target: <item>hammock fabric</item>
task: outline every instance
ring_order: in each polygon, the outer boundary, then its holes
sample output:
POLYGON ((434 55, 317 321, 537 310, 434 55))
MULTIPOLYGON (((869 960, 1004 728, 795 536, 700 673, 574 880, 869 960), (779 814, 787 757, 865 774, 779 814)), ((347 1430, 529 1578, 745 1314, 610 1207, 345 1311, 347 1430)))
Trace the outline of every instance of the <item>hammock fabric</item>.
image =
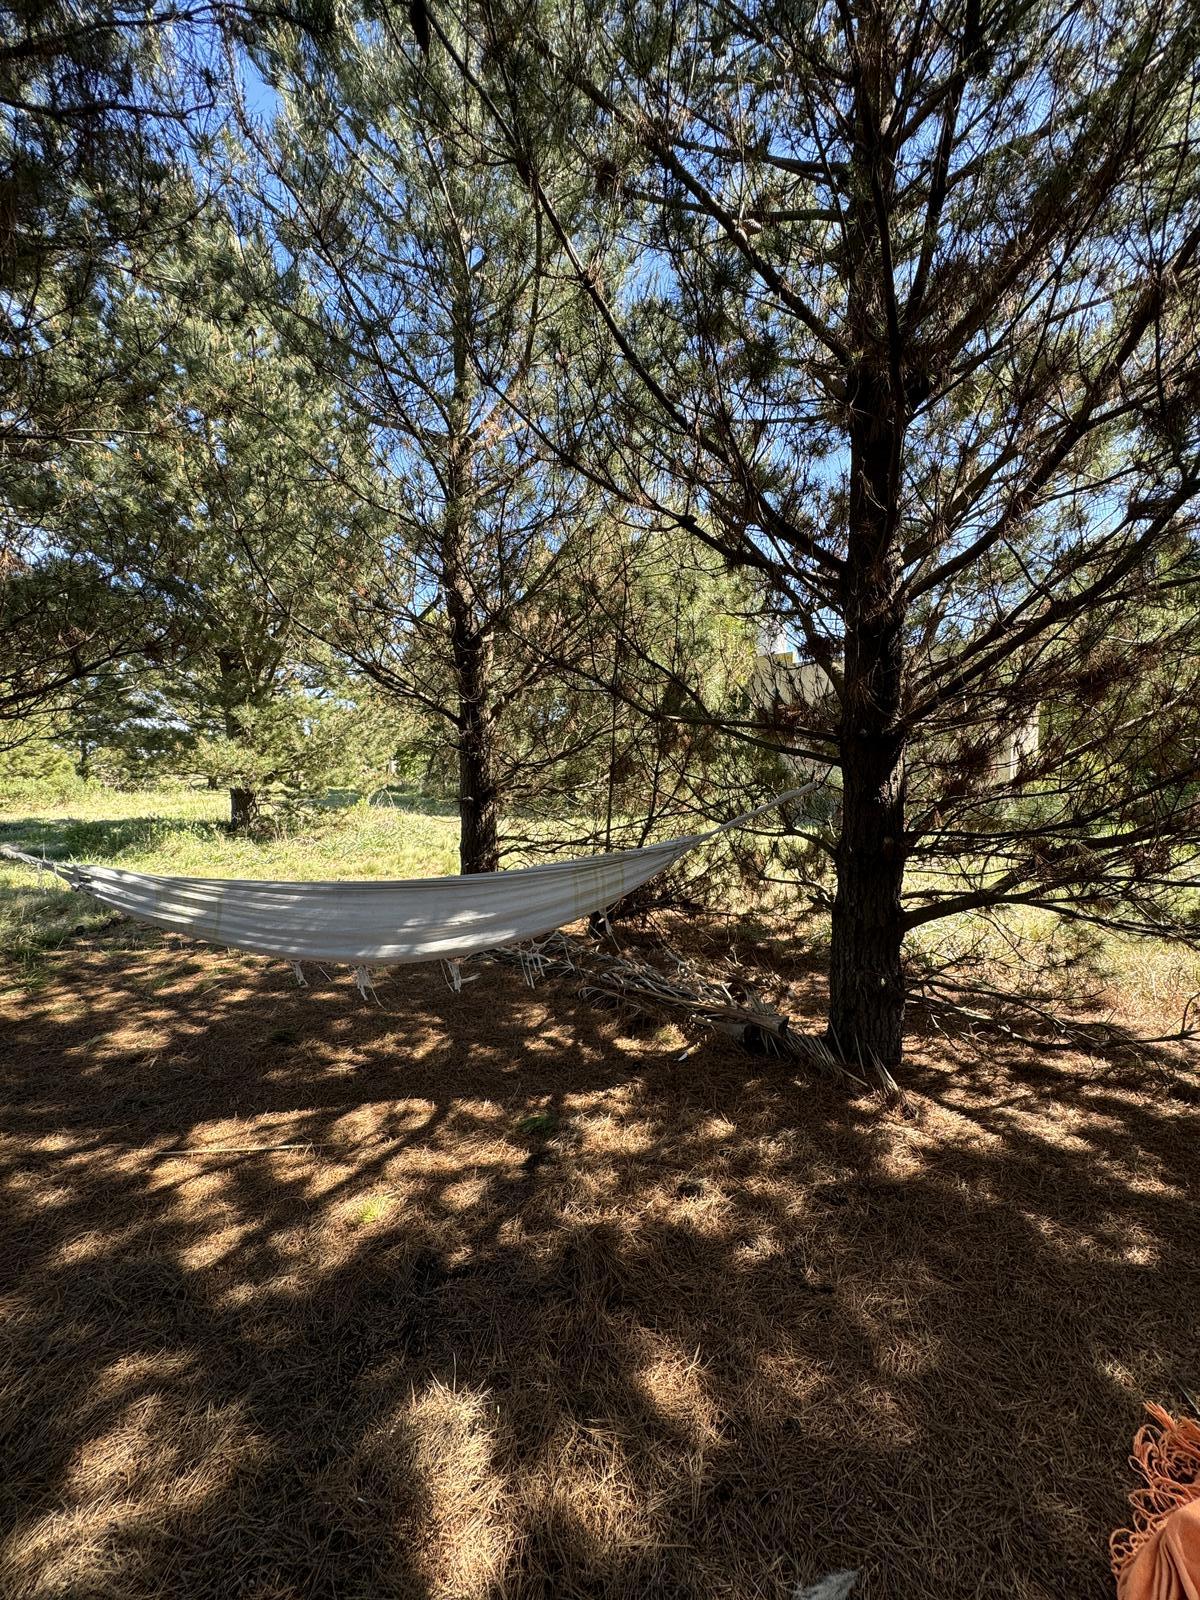
POLYGON ((88 865, 62 866, 7 848, 3 854, 56 873, 73 888, 139 921, 226 947, 290 960, 347 963, 361 968, 436 961, 455 962, 467 956, 536 939, 582 917, 602 912, 702 842, 820 787, 810 783, 713 829, 640 848, 509 871, 395 881, 284 882, 159 876, 88 865))
POLYGON ((1134 1526, 1115 1533, 1110 1544, 1119 1600, 1200 1600, 1200 1422, 1174 1418, 1155 1404, 1146 1406, 1154 1421, 1137 1432, 1131 1462, 1146 1484, 1130 1496, 1134 1526))

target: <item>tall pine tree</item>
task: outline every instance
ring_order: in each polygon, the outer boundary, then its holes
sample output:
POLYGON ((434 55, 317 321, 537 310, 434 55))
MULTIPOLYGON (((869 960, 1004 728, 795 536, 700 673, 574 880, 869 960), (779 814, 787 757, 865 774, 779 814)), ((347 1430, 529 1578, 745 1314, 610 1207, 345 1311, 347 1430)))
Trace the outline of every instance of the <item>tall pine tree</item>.
MULTIPOLYGON (((544 671, 544 655, 512 648, 515 634, 534 635, 558 657, 569 651, 576 620, 555 591, 555 576, 581 508, 581 489, 550 462, 529 422, 549 398, 547 373, 560 371, 565 323, 579 299, 571 280, 555 280, 543 219, 516 177, 484 157, 478 108, 450 63, 406 54, 390 9, 353 11, 316 51, 305 34, 284 26, 258 38, 253 59, 279 101, 269 127, 245 116, 244 137, 257 169, 244 174, 293 273, 312 290, 303 316, 283 302, 276 312, 294 346, 333 366, 375 441, 378 542, 354 578, 352 600, 336 628, 339 647, 388 694, 440 722, 457 766, 462 872, 492 871, 501 857, 500 807, 532 778, 504 727, 544 671)), ((340 552, 327 540, 327 563, 338 565, 340 552)))
POLYGON ((490 113, 497 156, 519 175, 592 304, 593 332, 571 355, 574 425, 562 437, 576 462, 763 579, 779 620, 830 694, 796 695, 792 734, 841 773, 831 954, 830 1039, 848 1055, 895 1063, 902 1052, 905 932, 959 910, 1026 903, 1105 925, 1189 936, 1186 894, 1200 841, 1195 507, 1200 489, 1200 143, 1195 84, 1200 22, 1184 0, 1069 10, 1049 4, 856 0, 816 8, 674 0, 665 7, 493 5, 471 12, 474 53, 460 45, 461 14, 452 4, 430 6, 431 53, 453 59, 490 113), (1193 732, 1137 760, 1154 728, 1183 718, 1193 732), (1192 597, 1171 627, 1128 626, 1184 593, 1192 597), (617 405, 596 405, 615 362, 623 391, 617 405), (632 247, 643 265, 632 281, 620 271, 632 247), (586 179, 594 204, 581 212, 574 196, 586 179), (1053 707, 1048 739, 1028 733, 1053 707))

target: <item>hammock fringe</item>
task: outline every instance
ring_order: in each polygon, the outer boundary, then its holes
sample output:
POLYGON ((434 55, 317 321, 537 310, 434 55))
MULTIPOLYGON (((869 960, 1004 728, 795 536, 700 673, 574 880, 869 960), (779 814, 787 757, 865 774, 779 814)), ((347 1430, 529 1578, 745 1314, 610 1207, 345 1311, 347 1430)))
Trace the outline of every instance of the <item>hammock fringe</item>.
POLYGON ((367 966, 361 965, 354 969, 354 980, 361 997, 366 1001, 374 1001, 376 1005, 381 1005, 373 980, 371 971, 367 966))
POLYGON ((882 1063, 874 1059, 859 1070, 839 1056, 823 1039, 794 1030, 789 1020, 742 981, 724 982, 705 976, 689 961, 668 949, 665 953, 674 970, 667 972, 625 954, 588 946, 558 931, 537 942, 491 951, 490 960, 519 968, 529 987, 547 977, 580 980, 579 995, 589 1003, 654 1016, 673 1016, 700 1028, 721 1032, 752 1051, 803 1060, 813 1070, 856 1092, 875 1091, 889 1104, 903 1104, 902 1092, 894 1077, 882 1063))
POLYGON ((1148 1402, 1145 1408, 1152 1420, 1141 1427, 1135 1437, 1129 1463, 1145 1485, 1129 1494, 1133 1525, 1113 1532, 1110 1542, 1111 1567, 1118 1580, 1136 1555, 1173 1513, 1200 1499, 1200 1421, 1174 1417, 1161 1406, 1148 1402))

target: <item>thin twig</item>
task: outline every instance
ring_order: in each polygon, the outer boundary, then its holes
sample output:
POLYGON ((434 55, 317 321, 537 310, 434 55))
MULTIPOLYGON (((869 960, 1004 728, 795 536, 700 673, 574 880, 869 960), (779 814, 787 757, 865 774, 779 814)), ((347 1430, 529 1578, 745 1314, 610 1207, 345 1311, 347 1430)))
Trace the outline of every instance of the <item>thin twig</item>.
POLYGON ((242 1146, 188 1147, 153 1153, 153 1159, 160 1159, 214 1155, 244 1155, 282 1151, 309 1152, 327 1147, 309 1142, 301 1144, 286 1144, 242 1146))

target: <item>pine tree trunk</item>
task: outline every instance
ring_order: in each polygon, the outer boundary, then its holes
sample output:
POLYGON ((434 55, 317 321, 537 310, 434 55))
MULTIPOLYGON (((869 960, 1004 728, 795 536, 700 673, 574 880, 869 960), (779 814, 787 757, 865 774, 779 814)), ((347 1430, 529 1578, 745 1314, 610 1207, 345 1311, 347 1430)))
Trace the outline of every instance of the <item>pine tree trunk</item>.
POLYGON ((840 596, 844 634, 841 739, 843 818, 836 856, 836 891, 831 930, 829 1035, 831 1045, 847 1059, 896 1069, 902 1054, 904 1011, 902 892, 905 866, 904 600, 899 506, 905 433, 909 414, 905 372, 906 332, 895 301, 890 256, 884 241, 894 200, 895 167, 891 123, 879 115, 890 94, 889 41, 877 15, 868 11, 861 20, 854 83, 853 192, 849 226, 852 267, 847 306, 846 410, 849 456, 846 554, 840 596))
POLYGON ((899 709, 890 689, 898 653, 894 639, 865 628, 852 649, 847 638, 847 655, 858 659, 847 675, 847 705, 843 723, 843 817, 836 859, 837 883, 831 930, 829 1041, 841 1056, 868 1064, 877 1061, 894 1071, 901 1059, 905 1000, 902 960, 903 924, 901 894, 905 870, 904 827, 905 778, 903 741, 889 725, 888 707, 899 709), (870 694, 868 685, 879 686, 878 698, 870 694))
MULTIPOLYGON (((226 736, 234 743, 245 739, 245 727, 237 712, 237 698, 239 691, 244 695, 244 672, 240 660, 232 651, 217 652, 225 698, 224 721, 226 736)), ((244 788, 231 788, 229 792, 230 808, 230 831, 236 834, 246 831, 253 826, 258 810, 258 796, 254 791, 244 788)))
POLYGON ((476 594, 470 579, 471 563, 470 537, 474 507, 473 445, 469 425, 468 393, 473 379, 467 338, 471 324, 470 287, 464 276, 458 287, 453 348, 455 385, 451 405, 447 444, 447 498, 442 540, 442 579, 450 631, 451 662, 457 691, 456 734, 459 772, 460 870, 463 875, 495 871, 499 863, 494 711, 492 701, 493 650, 490 635, 477 613, 476 594))
POLYGON ((495 723, 489 702, 491 651, 487 640, 480 637, 474 625, 467 597, 448 585, 447 594, 454 668, 458 689, 457 743, 458 747, 460 838, 460 870, 463 875, 497 870, 499 862, 497 789, 495 775, 495 723))
POLYGON ((257 798, 253 791, 239 788, 229 790, 230 806, 230 828, 233 833, 241 833, 253 826, 257 813, 257 798))
POLYGON ((463 874, 497 871, 499 862, 497 809, 494 776, 493 743, 490 726, 476 718, 468 708, 464 708, 464 725, 460 734, 459 761, 460 869, 463 874))
POLYGON ((897 1068, 901 1057, 905 1001, 902 961, 903 922, 901 897, 905 865, 905 736, 902 723, 905 619, 894 508, 903 423, 892 400, 889 373, 864 366, 853 374, 848 547, 842 598, 844 635, 842 727, 843 816, 836 858, 836 890, 831 929, 829 1038, 832 1046, 847 1059, 897 1068))

